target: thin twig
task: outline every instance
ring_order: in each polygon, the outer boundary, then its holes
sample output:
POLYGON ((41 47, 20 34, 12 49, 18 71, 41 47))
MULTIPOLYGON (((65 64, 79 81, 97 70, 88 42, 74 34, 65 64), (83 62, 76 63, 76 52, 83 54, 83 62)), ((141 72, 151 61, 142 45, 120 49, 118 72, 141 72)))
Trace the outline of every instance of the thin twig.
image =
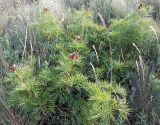
POLYGON ((97 61, 99 62, 99 57, 97 51, 94 44, 93 46, 92 46, 92 47, 94 50, 96 54, 97 61))
POLYGON ((113 72, 112 73, 113 67, 113 57, 112 48, 110 40, 109 39, 109 43, 110 53, 110 57, 111 69, 111 77, 110 82, 112 85, 113 72))
POLYGON ((100 13, 97 13, 97 14, 100 19, 102 23, 103 27, 107 29, 107 27, 105 21, 103 17, 100 13))
POLYGON ((98 82, 98 78, 96 72, 94 65, 90 62, 90 64, 93 70, 95 77, 96 84, 98 82))
POLYGON ((121 53, 122 59, 125 63, 124 53, 123 55, 123 50, 121 48, 121 53))
POLYGON ((153 26, 150 26, 150 27, 153 31, 156 37, 157 43, 159 43, 159 39, 157 34, 156 31, 153 26))
POLYGON ((28 34, 28 30, 29 29, 25 28, 25 42, 22 55, 22 60, 23 60, 26 53, 27 40, 28 34))

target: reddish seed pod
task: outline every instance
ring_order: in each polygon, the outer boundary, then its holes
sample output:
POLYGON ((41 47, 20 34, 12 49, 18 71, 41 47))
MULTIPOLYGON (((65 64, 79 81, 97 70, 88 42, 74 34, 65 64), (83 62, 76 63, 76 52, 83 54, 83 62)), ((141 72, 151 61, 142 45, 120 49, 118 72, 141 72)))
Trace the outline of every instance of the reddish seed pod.
POLYGON ((137 5, 137 9, 141 9, 143 6, 142 2, 141 4, 137 5))
POLYGON ((73 60, 77 60, 79 57, 77 53, 78 52, 74 52, 69 55, 69 59, 73 60))
POLYGON ((43 12, 46 13, 50 10, 47 8, 43 8, 43 12))
POLYGON ((8 67, 9 71, 11 72, 15 72, 16 70, 16 66, 17 65, 13 64, 12 65, 8 67))

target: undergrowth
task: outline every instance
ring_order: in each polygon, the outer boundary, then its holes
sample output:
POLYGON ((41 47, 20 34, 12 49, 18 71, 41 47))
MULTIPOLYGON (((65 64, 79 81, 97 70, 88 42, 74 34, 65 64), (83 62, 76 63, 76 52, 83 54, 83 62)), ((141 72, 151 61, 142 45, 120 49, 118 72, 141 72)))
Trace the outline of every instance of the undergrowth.
POLYGON ((42 11, 38 16, 38 20, 31 22, 27 25, 25 33, 30 35, 25 36, 21 30, 14 30, 0 38, 3 48, 3 59, 8 63, 9 67, 4 73, 1 85, 5 87, 7 92, 5 94, 8 107, 6 111, 9 111, 12 118, 8 119, 9 124, 47 125, 118 125, 133 124, 133 125, 158 123, 159 109, 158 105, 159 89, 158 69, 159 51, 159 37, 157 31, 155 22, 140 10, 131 13, 123 18, 118 18, 109 20, 110 24, 106 27, 99 24, 95 23, 94 12, 89 10, 74 11, 64 17, 64 20, 60 20, 50 14, 49 10, 42 11), (15 70, 12 69, 14 62, 17 66, 15 70))

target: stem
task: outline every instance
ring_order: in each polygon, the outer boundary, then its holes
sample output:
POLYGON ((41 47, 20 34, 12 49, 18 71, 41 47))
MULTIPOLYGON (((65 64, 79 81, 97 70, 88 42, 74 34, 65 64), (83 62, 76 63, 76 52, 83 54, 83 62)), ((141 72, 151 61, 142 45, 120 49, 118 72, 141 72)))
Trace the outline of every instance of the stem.
POLYGON ((95 76, 95 80, 97 84, 98 83, 98 79, 94 65, 90 62, 90 64, 93 70, 95 76))
POLYGON ((113 57, 112 48, 110 40, 109 39, 109 43, 110 53, 110 57, 111 69, 111 77, 110 81, 111 85, 112 83, 113 79, 112 81, 113 75, 113 70, 112 72, 113 68, 113 57))

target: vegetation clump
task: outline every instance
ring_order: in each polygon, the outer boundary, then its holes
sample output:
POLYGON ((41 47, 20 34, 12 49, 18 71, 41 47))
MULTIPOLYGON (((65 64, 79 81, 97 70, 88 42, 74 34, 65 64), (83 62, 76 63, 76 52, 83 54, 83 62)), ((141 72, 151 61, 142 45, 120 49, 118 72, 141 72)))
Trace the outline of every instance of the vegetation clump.
MULTIPOLYGON (((101 6, 100 11, 105 13, 101 15, 96 6, 91 6, 91 1, 90 9, 74 10, 68 14, 68 12, 61 20, 51 14, 48 8, 44 8, 42 12, 37 14, 38 16, 36 20, 29 23, 24 23, 22 27, 15 26, 13 32, 12 30, 0 38, 0 48, 2 44, 2 55, 5 72, 4 71, 1 85, 8 91, 4 94, 8 106, 7 111, 11 115, 9 120, 4 122, 4 116, 2 122, 10 124, 49 125, 125 125, 129 124, 138 125, 142 124, 146 125, 159 124, 158 116, 160 115, 159 103, 158 99, 159 95, 159 79, 160 75, 159 70, 159 36, 156 23, 148 16, 148 12, 146 8, 139 9, 124 16, 115 17, 113 10, 107 10, 103 11, 103 6, 98 3, 95 5, 101 6), (102 18, 98 21, 97 14, 102 18), (25 26, 25 32, 21 32, 23 28, 25 26), (102 19, 105 14, 107 15, 102 19), (107 21, 106 26, 104 23, 107 21)), ((106 0, 106 4, 110 7, 110 4, 106 0)))
MULTIPOLYGON (((123 123, 127 116, 128 112, 128 108, 126 102, 126 91, 119 86, 118 84, 114 83, 109 83, 97 77, 96 79, 90 76, 97 75, 94 71, 94 65, 98 64, 95 68, 103 67, 103 63, 97 61, 103 61, 101 57, 99 60, 96 59, 96 54, 93 46, 97 47, 97 52, 100 53, 100 46, 107 44, 107 39, 102 35, 107 35, 107 31, 103 27, 93 23, 90 17, 86 16, 84 12, 79 12, 74 14, 79 18, 79 22, 75 24, 74 21, 72 24, 68 25, 66 29, 61 28, 54 19, 48 15, 43 15, 42 19, 46 20, 33 25, 39 37, 44 39, 50 45, 50 51, 47 60, 43 62, 41 67, 39 70, 35 69, 33 64, 21 66, 9 77, 9 81, 13 87, 9 95, 10 95, 9 99, 12 107, 16 107, 23 111, 22 115, 28 118, 31 124, 50 124, 50 120, 55 124, 75 124, 73 125, 82 124, 86 125, 97 124, 110 124, 115 122, 119 123, 123 123), (87 64, 89 69, 91 73, 85 76, 85 68, 87 64), (68 34, 67 36, 63 36, 62 34, 68 34), (103 43, 105 39, 106 43, 103 43)), ((105 52, 101 52, 102 54, 105 52)))

